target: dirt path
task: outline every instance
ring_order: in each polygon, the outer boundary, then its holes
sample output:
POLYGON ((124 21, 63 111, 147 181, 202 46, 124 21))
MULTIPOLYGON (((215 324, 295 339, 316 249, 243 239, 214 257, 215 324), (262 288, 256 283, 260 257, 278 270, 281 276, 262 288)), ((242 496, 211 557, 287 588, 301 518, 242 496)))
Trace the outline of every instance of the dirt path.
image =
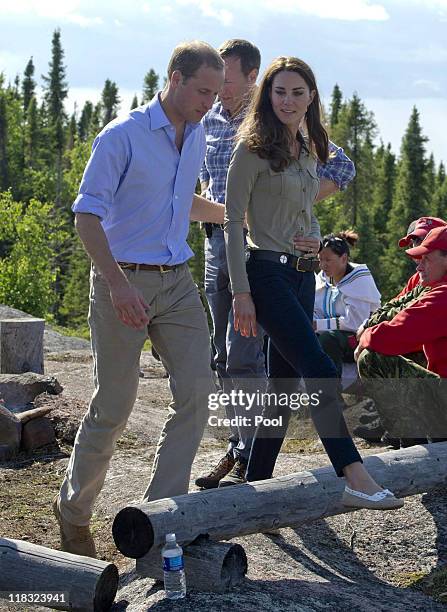
MULTIPOLYGON (((420 591, 407 586, 415 584, 426 591, 430 586, 430 575, 439 581, 436 569, 447 565, 447 489, 442 489, 408 498, 404 509, 390 513, 357 512, 328 519, 295 529, 282 529, 279 536, 254 535, 234 540, 244 546, 248 556, 249 568, 246 584, 227 594, 188 593, 186 601, 175 603, 163 600, 163 591, 149 579, 134 579, 132 563, 122 557, 114 548, 110 533, 111 522, 116 511, 131 500, 139 498, 146 487, 156 442, 165 417, 169 394, 162 370, 149 354, 143 354, 141 366, 145 376, 141 380, 136 404, 127 429, 118 446, 96 507, 93 527, 101 556, 116 561, 122 573, 121 586, 113 611, 171 610, 224 611, 235 608, 239 611, 309 611, 332 610, 368 611, 387 610, 446 610, 446 605, 420 591)), ((57 532, 49 507, 51 498, 56 490, 68 461, 69 446, 62 446, 62 452, 44 451, 33 460, 21 456, 14 466, 3 464, 0 468, 0 513, 3 534, 8 537, 28 537, 30 541, 57 547, 57 532)), ((64 387, 63 396, 52 401, 63 402, 80 416, 91 395, 91 361, 87 350, 47 355, 46 373, 55 375, 64 387)), ((328 464, 319 444, 298 443, 288 445, 295 451, 280 453, 275 476, 328 464)), ((208 432, 193 466, 191 488, 195 477, 219 458, 225 446, 224 440, 217 440, 208 432)), ((444 584, 437 584, 429 592, 447 592, 447 580, 444 576, 444 584)), ((364 453, 380 452, 385 449, 363 448, 364 453)))

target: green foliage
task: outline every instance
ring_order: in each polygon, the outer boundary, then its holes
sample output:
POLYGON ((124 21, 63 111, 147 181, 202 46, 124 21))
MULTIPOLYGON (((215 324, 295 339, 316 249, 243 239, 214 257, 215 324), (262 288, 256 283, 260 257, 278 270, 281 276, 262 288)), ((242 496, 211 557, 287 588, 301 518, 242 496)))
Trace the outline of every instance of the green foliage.
POLYGON ((102 115, 102 122, 103 126, 107 125, 110 121, 114 119, 117 115, 120 103, 120 99, 118 95, 118 89, 117 84, 107 78, 101 95, 102 115))
POLYGON ((27 112, 29 103, 33 98, 35 94, 35 90, 36 84, 34 80, 34 74, 35 70, 33 62, 33 58, 31 57, 25 69, 24 74, 24 78, 22 84, 22 91, 23 109, 25 113, 27 112))
POLYGON ((386 271, 386 278, 384 286, 386 297, 392 297, 396 292, 396 288, 401 287, 414 271, 414 265, 410 258, 405 257, 398 245, 399 238, 404 236, 410 222, 422 216, 430 213, 427 189, 427 161, 425 155, 425 143, 427 139, 423 136, 419 120, 419 113, 414 106, 405 135, 402 141, 401 156, 398 165, 395 191, 392 204, 387 223, 387 238, 388 244, 381 261, 382 266, 386 271))
POLYGON ((51 204, 43 204, 36 200, 31 200, 27 207, 13 200, 10 192, 0 194, 0 242, 9 242, 11 246, 0 260, 0 302, 38 316, 45 316, 56 299, 54 284, 56 280, 57 270, 54 265, 54 258, 66 236, 52 213, 51 204))
POLYGON ((154 96, 158 90, 159 86, 159 77, 152 68, 145 75, 143 82, 142 100, 141 104, 145 104, 151 100, 154 96))

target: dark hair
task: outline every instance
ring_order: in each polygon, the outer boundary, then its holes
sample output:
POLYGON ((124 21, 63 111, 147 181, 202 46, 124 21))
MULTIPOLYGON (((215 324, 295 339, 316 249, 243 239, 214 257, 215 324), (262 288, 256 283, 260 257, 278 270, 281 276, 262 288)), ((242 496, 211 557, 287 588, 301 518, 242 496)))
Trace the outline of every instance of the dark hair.
POLYGON ((224 70, 224 63, 218 52, 212 46, 205 42, 194 40, 195 41, 184 42, 176 46, 169 62, 167 71, 169 80, 173 72, 177 70, 181 72, 185 80, 195 75, 198 69, 204 65, 212 68, 218 71, 224 70))
POLYGON ((259 70, 261 61, 261 57, 259 49, 255 45, 248 41, 243 39, 230 39, 223 43, 218 49, 220 56, 224 59, 230 57, 235 57, 240 59, 242 73, 246 76, 255 69, 259 70))
POLYGON ((314 97, 306 112, 306 120, 309 143, 309 148, 299 130, 296 136, 301 145, 315 154, 322 163, 327 161, 329 153, 327 133, 321 122, 321 106, 315 77, 310 67, 303 61, 294 57, 279 57, 272 62, 263 75, 261 82, 252 100, 246 116, 239 129, 237 139, 245 142, 249 150, 257 154, 262 158, 270 160, 270 166, 275 171, 281 171, 290 165, 292 158, 290 151, 290 136, 288 130, 276 116, 271 105, 270 95, 274 78, 279 72, 286 71, 295 72, 303 78, 310 90, 315 92, 314 97))
POLYGON ((340 256, 344 254, 350 255, 350 247, 354 247, 358 240, 358 234, 351 230, 346 230, 341 232, 328 234, 322 238, 322 248, 329 248, 334 253, 340 256))

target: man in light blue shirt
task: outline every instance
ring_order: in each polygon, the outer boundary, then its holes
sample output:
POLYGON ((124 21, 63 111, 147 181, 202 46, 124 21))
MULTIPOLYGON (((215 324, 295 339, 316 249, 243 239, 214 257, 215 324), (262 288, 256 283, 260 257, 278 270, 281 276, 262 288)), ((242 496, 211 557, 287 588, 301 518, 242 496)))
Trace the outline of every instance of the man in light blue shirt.
POLYGON ((205 135, 200 120, 211 107, 224 79, 223 62, 217 52, 206 43, 196 42, 180 44, 174 51, 168 67, 168 85, 148 105, 135 109, 125 119, 112 121, 96 138, 73 209, 76 214, 76 228, 92 262, 89 322, 91 328, 95 389, 89 408, 79 428, 65 478, 53 507, 61 532, 62 548, 69 552, 90 556, 97 555, 89 527, 94 502, 101 489, 116 442, 124 429, 137 395, 141 349, 148 335, 168 371, 173 399, 156 451, 151 479, 143 498, 150 500, 187 493, 191 466, 208 418, 208 394, 215 390, 209 362, 209 332, 204 310, 186 262, 193 254, 186 241, 190 219, 220 222, 223 218, 223 207, 193 195, 205 151, 205 135))

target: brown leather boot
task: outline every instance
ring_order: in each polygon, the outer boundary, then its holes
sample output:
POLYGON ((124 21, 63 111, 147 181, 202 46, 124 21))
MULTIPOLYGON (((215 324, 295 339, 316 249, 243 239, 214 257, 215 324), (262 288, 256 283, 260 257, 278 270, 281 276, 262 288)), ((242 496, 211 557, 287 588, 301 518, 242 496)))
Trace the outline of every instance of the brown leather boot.
POLYGON ((74 525, 65 520, 62 516, 59 509, 59 496, 57 495, 53 501, 53 512, 59 525, 60 529, 61 548, 63 551, 78 555, 96 558, 97 555, 94 541, 91 534, 89 526, 80 526, 74 525))
POLYGON ((196 485, 204 489, 208 489, 217 488, 219 485, 219 481, 230 472, 233 467, 235 463, 235 460, 232 453, 227 453, 211 471, 207 475, 198 477, 195 481, 196 485))
POLYGON ((219 488, 233 485, 242 484, 246 483, 246 477, 247 463, 244 462, 238 459, 235 463, 231 471, 219 481, 219 488))

